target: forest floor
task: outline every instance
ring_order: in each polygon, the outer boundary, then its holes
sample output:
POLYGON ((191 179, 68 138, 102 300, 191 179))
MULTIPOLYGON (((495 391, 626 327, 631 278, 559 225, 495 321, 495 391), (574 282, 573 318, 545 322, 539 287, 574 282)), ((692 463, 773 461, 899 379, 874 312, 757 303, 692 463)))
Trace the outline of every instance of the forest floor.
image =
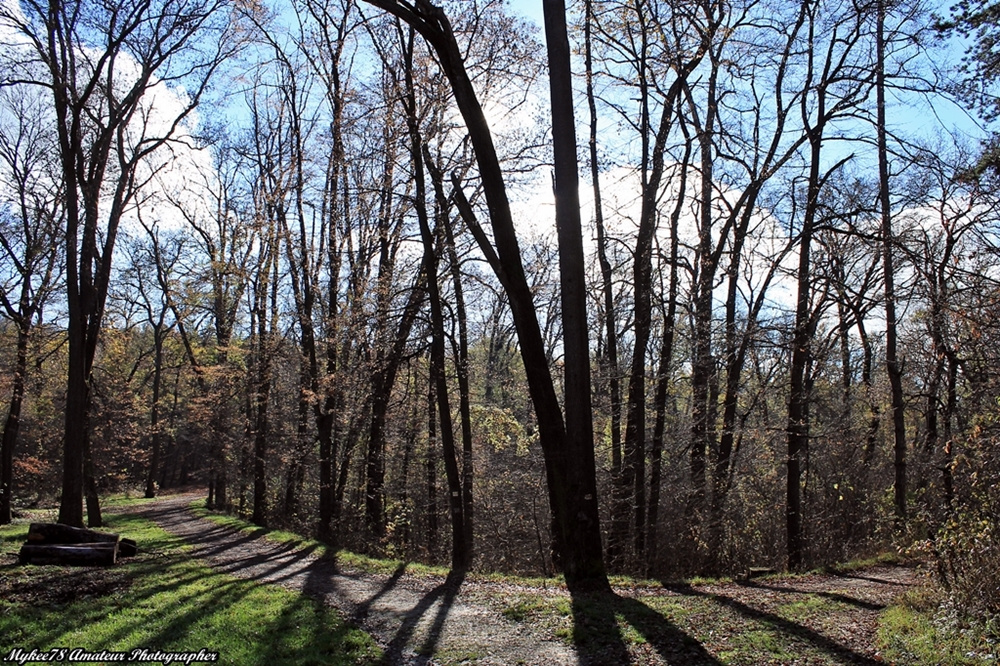
POLYGON ((349 621, 372 635, 384 651, 383 664, 629 664, 881 664, 875 636, 881 611, 906 592, 922 582, 920 570, 901 566, 876 566, 852 573, 775 576, 749 581, 616 587, 614 594, 572 595, 562 586, 503 582, 472 575, 439 576, 409 570, 404 563, 389 575, 349 568, 317 553, 315 545, 276 542, 266 537, 266 530, 238 531, 194 515, 189 506, 199 495, 179 495, 125 509, 143 515, 191 544, 191 555, 230 575, 300 591, 338 609, 349 621))

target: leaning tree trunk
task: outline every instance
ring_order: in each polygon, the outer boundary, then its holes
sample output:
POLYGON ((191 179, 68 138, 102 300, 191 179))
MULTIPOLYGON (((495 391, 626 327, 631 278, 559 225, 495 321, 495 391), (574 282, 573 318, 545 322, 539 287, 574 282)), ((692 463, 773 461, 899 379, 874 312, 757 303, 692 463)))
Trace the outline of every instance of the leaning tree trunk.
MULTIPOLYGON (((450 82, 454 98, 467 127, 474 148, 493 229, 493 244, 480 229, 456 190, 456 202, 508 296, 538 427, 545 465, 554 530, 554 553, 559 557, 569 585, 588 583, 607 588, 598 518, 593 442, 585 430, 590 429, 589 354, 586 344, 585 289, 579 224, 561 224, 560 235, 579 245, 567 256, 564 291, 564 328, 577 336, 566 340, 567 386, 572 388, 567 398, 567 420, 574 424, 568 432, 555 390, 530 288, 526 278, 503 175, 486 118, 463 62, 463 58, 444 10, 427 0, 419 0, 413 5, 392 0, 366 0, 400 18, 419 31, 437 53, 439 65, 450 82), (578 363, 580 353, 586 354, 584 364, 578 363)), ((560 1, 555 8, 546 3, 546 14, 555 20, 549 47, 562 50, 563 64, 549 80, 561 87, 559 113, 572 112, 568 42, 565 35, 565 14, 560 1)), ((575 186, 575 139, 570 149, 560 131, 556 178, 558 192, 571 191, 569 204, 560 194, 564 208, 575 208, 578 222, 579 212, 575 186), (564 169, 568 150, 572 151, 573 169, 564 169)), ((557 224, 567 221, 557 214, 557 224)))

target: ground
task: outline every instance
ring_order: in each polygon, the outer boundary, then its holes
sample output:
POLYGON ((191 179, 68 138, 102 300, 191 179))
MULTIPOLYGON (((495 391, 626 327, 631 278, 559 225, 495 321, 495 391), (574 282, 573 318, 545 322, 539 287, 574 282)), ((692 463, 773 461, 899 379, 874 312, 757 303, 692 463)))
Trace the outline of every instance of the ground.
POLYGON ((259 532, 239 533, 196 516, 188 509, 196 495, 169 498, 135 509, 192 544, 192 555, 229 574, 301 591, 337 608, 354 623, 370 633, 386 651, 386 664, 468 663, 507 664, 871 664, 881 663, 874 639, 879 612, 920 581, 920 574, 911 567, 880 566, 849 574, 818 574, 696 585, 633 586, 615 589, 615 595, 578 595, 574 599, 560 585, 535 586, 453 575, 446 577, 410 573, 404 565, 390 575, 347 569, 304 548, 270 541, 259 532))
MULTIPOLYGON (((731 665, 800 664, 883 664, 875 639, 880 614, 890 603, 921 582, 921 572, 911 567, 877 566, 851 573, 767 577, 744 582, 718 582, 699 584, 636 584, 615 588, 614 593, 570 595, 565 587, 551 581, 534 582, 469 574, 436 575, 402 564, 393 571, 378 573, 345 565, 344 558, 321 557, 317 544, 273 540, 265 530, 237 531, 196 515, 190 505, 204 495, 189 493, 116 509, 139 514, 189 543, 187 555, 254 585, 276 585, 321 601, 370 634, 385 652, 381 664, 582 665, 644 664, 731 665)), ((67 577, 62 567, 38 568, 29 575, 18 574, 16 567, 0 579, 0 598, 44 608, 87 597, 116 597, 129 583, 119 568, 80 568, 67 577)))

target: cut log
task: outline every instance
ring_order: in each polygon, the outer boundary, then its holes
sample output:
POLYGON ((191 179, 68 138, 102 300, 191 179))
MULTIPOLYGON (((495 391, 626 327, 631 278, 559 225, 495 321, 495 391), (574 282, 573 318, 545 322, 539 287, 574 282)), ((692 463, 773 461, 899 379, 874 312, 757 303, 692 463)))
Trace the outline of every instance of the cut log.
POLYGON ((75 544, 98 543, 117 543, 120 535, 107 533, 55 523, 31 523, 26 541, 31 544, 75 544))
POLYGON ((23 564, 46 564, 103 566, 115 564, 118 552, 118 542, 110 542, 68 545, 37 545, 27 544, 23 545, 19 553, 19 561, 23 564))
POLYGON ((118 557, 132 557, 137 555, 138 551, 137 544, 133 539, 123 538, 119 542, 118 557))
POLYGON ((27 538, 20 554, 21 563, 35 563, 101 565, 114 564, 118 556, 135 556, 138 549, 135 541, 130 539, 121 539, 118 534, 107 533, 55 523, 31 523, 27 538))
POLYGON ((759 577, 776 574, 778 572, 774 569, 769 567, 749 567, 746 576, 748 580, 759 577))

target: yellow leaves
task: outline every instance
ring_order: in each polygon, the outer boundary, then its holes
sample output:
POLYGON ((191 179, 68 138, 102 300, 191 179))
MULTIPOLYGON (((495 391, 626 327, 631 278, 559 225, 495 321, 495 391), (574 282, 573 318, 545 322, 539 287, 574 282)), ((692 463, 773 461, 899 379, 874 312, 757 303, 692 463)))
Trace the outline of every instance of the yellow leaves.
POLYGON ((480 445, 486 445, 492 448, 494 452, 499 452, 513 445, 518 456, 526 453, 534 436, 528 433, 510 409, 492 406, 473 405, 471 409, 472 425, 473 432, 480 445))

